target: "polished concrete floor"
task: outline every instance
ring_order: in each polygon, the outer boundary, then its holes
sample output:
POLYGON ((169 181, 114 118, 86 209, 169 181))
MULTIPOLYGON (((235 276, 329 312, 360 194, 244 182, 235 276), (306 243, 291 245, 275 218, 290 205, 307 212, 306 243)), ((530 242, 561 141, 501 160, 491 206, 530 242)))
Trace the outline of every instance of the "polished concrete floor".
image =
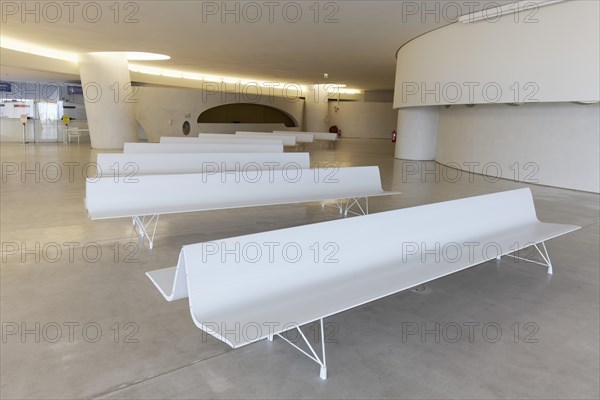
MULTIPOLYGON (((583 229, 548 242, 555 273, 550 278, 543 267, 503 258, 500 263, 490 262, 327 319, 329 380, 319 380, 318 366, 281 340, 259 342, 236 350, 200 332, 192 323, 186 300, 167 303, 143 273, 147 271, 175 265, 180 248, 186 244, 339 218, 333 207, 322 210, 317 203, 162 216, 153 251, 134 237, 130 220, 90 221, 85 212, 83 170, 97 155, 85 145, 42 144, 38 145, 2 144, 1 149, 2 172, 1 195, 1 318, 2 326, 0 398, 9 399, 121 398, 125 399, 208 398, 385 398, 394 399, 499 398, 574 399, 599 399, 599 241, 599 195, 531 185, 540 220, 580 225, 583 229)), ((393 145, 385 140, 344 140, 335 148, 308 146, 313 162, 334 162, 344 165, 380 165, 384 188, 403 192, 401 196, 372 199, 371 213, 528 186, 505 180, 496 181, 463 173, 459 180, 439 169, 437 175, 406 174, 416 168, 442 168, 434 163, 410 163, 393 159, 393 145)), ((314 341, 314 325, 304 329, 314 341)))

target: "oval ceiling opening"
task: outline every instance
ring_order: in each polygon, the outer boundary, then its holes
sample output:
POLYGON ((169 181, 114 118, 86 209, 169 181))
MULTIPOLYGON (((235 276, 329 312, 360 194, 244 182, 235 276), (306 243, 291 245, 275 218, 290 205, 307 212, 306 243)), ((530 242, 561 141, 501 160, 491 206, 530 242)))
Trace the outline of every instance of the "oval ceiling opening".
POLYGON ((197 120, 198 123, 239 123, 250 124, 254 123, 259 124, 283 124, 287 127, 295 127, 296 125, 293 119, 285 112, 274 107, 264 105, 247 103, 233 103, 214 107, 205 111, 200 114, 197 120))

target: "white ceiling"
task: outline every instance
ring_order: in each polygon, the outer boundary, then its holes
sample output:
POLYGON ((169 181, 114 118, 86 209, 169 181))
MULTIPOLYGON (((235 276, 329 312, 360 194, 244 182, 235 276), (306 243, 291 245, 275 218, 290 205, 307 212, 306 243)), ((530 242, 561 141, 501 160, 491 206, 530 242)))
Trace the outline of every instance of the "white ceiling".
MULTIPOLYGON (((150 0, 120 3, 119 23, 114 22, 114 1, 97 1, 102 7, 102 16, 97 23, 87 22, 83 17, 84 2, 74 10, 72 24, 67 9, 63 7, 63 16, 57 23, 48 21, 55 16, 54 10, 40 11, 40 23, 35 23, 34 16, 28 14, 26 24, 21 21, 22 14, 2 15, 6 20, 0 33, 4 36, 70 52, 113 51, 137 51, 167 54, 173 58, 167 61, 144 62, 145 65, 204 74, 306 84, 323 81, 323 73, 329 73, 329 82, 343 83, 350 87, 362 89, 393 89, 395 70, 395 54, 398 48, 411 39, 452 22, 450 18, 455 16, 456 8, 445 7, 445 1, 319 1, 319 22, 315 24, 314 1, 274 2, 273 24, 269 22, 268 9, 264 1, 249 2, 226 2, 232 8, 238 3, 241 11, 239 24, 231 14, 225 23, 221 21, 222 15, 203 15, 203 7, 222 7, 223 2, 150 0), (286 22, 282 9, 287 6, 291 18, 296 4, 303 12, 298 23, 286 22), (419 9, 438 7, 441 12, 436 15, 407 15, 407 10, 414 10, 415 5, 419 9), (257 23, 252 23, 256 8, 248 3, 258 5, 264 13, 257 23), (131 11, 139 22, 125 23, 124 19, 131 11), (330 12, 335 12, 333 18, 338 21, 324 24, 323 20, 330 12)), ((489 4, 507 4, 514 0, 477 1, 452 1, 468 13, 468 4, 477 3, 477 10, 489 4)), ((7 70, 3 67, 3 79, 12 76, 28 77, 28 70, 7 70)), ((89 15, 93 15, 93 8, 88 8, 89 15)), ((468 42, 456 45, 469 46, 468 42)))

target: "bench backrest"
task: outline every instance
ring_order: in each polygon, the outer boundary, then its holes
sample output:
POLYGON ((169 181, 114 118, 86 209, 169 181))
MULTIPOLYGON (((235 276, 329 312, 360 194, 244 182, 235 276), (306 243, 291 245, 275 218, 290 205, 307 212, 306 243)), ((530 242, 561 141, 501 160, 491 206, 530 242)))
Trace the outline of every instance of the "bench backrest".
POLYGON ((98 153, 97 158, 97 176, 112 177, 118 176, 125 177, 131 177, 139 175, 166 174, 211 173, 226 171, 241 171, 259 168, 266 171, 271 170, 280 170, 286 168, 310 169, 310 158, 309 153, 169 153, 154 154, 150 153, 128 153, 124 154, 116 153, 98 153))
POLYGON ((91 219, 113 218, 246 207, 371 196, 383 194, 378 167, 358 167, 336 168, 308 169, 285 168, 279 171, 265 171, 255 168, 234 172, 222 173, 154 175, 123 177, 88 178, 86 184, 86 206, 91 219))
POLYGON ((179 144, 173 143, 125 143, 123 152, 126 153, 283 153, 283 145, 279 144, 234 144, 212 143, 183 143, 179 144))
POLYGON ((322 132, 306 132, 286 131, 273 131, 273 133, 280 134, 284 135, 292 133, 297 134, 309 134, 313 136, 314 140, 335 141, 339 140, 338 139, 338 135, 336 133, 322 132))
POLYGON ((297 144, 296 137, 292 135, 287 135, 274 134, 270 132, 256 132, 238 131, 234 134, 239 137, 253 137, 274 138, 281 139, 284 146, 294 146, 297 144))
POLYGON ((238 137, 234 135, 228 135, 224 134, 219 137, 206 137, 202 136, 198 137, 173 137, 163 136, 159 139, 161 144, 166 143, 184 144, 189 143, 213 143, 217 144, 221 143, 226 144, 276 144, 283 145, 283 139, 260 137, 238 137))

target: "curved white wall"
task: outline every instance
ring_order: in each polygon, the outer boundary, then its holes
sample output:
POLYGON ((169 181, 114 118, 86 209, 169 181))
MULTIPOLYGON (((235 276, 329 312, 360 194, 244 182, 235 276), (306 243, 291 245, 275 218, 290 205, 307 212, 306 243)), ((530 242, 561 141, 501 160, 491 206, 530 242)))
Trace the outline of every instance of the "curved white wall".
MULTIPOLYGON (((396 128, 398 112, 392 108, 392 102, 377 102, 351 101, 349 102, 329 102, 329 124, 338 126, 342 131, 342 138, 352 138, 387 139, 391 142, 391 133, 396 128)), ((324 131, 328 131, 329 127, 328 128, 324 131)))
POLYGON ((458 106, 440 110, 438 138, 435 160, 449 166, 486 175, 531 183, 595 192, 600 192, 600 104, 580 105, 569 103, 554 103, 550 104, 526 104, 518 107, 503 105, 479 105, 473 108, 458 106))
POLYGON ((398 135, 395 148, 395 158, 411 160, 432 160, 435 155, 438 130, 438 126, 439 116, 438 107, 416 107, 398 110, 397 129, 398 135))
POLYGON ((183 136, 182 124, 188 120, 192 128, 189 136, 196 136, 200 130, 196 120, 203 111, 219 105, 240 102, 261 104, 277 108, 286 112, 296 121, 302 123, 304 110, 304 102, 301 98, 290 99, 274 96, 262 96, 255 99, 252 97, 234 93, 208 92, 197 89, 174 88, 164 87, 140 87, 136 97, 138 101, 136 105, 136 113, 138 121, 143 127, 149 142, 158 142, 161 136, 183 136))
POLYGON ((574 0, 539 8, 535 14, 531 11, 523 11, 517 14, 504 15, 497 23, 482 21, 464 24, 456 23, 431 32, 415 39, 398 51, 394 108, 447 104, 541 102, 595 101, 600 100, 599 89, 599 68, 600 28, 598 18, 600 11, 600 1, 574 0))

